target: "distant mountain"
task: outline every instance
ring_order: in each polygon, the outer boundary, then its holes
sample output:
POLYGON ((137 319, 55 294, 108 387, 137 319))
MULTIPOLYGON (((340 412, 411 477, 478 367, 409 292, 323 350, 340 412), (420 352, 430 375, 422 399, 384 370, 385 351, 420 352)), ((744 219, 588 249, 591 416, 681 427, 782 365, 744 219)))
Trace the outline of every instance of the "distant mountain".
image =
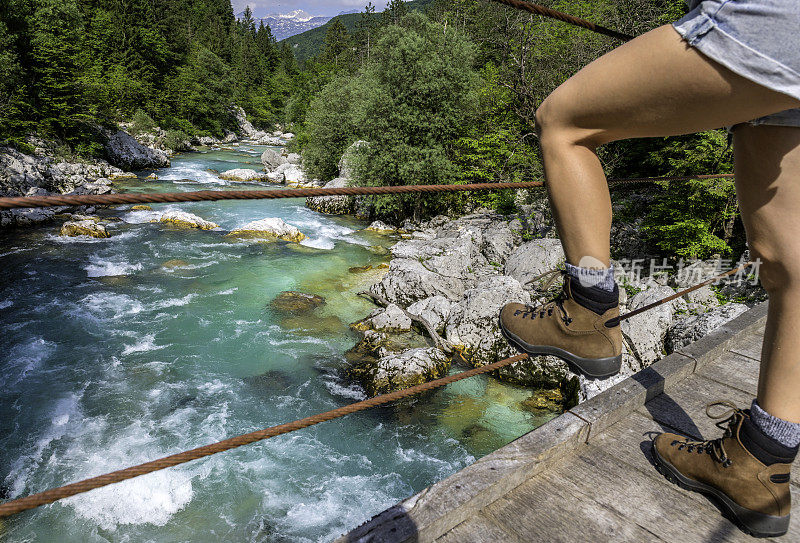
MULTIPOLYGON (((296 57, 300 62, 314 57, 321 51, 324 43, 324 38, 331 21, 334 17, 329 17, 323 24, 314 26, 304 31, 299 32, 284 38, 277 38, 279 42, 282 40, 289 44, 294 52, 296 57)), ((347 29, 351 33, 355 32, 357 22, 361 16, 359 10, 353 10, 348 13, 344 12, 335 18, 339 19, 347 29)), ((424 11, 429 5, 433 3, 433 0, 412 0, 405 2, 409 10, 415 10, 424 11)), ((374 13, 373 17, 379 18, 381 13, 374 13)), ((274 34, 276 29, 271 27, 274 34)))
MULTIPOLYGON (((333 18, 329 16, 314 16, 309 14, 302 10, 296 10, 283 14, 271 14, 261 18, 254 18, 257 26, 260 21, 269 26, 276 40, 280 41, 290 37, 318 27, 325 24, 333 18)), ((237 14, 237 18, 241 18, 244 12, 237 14)))

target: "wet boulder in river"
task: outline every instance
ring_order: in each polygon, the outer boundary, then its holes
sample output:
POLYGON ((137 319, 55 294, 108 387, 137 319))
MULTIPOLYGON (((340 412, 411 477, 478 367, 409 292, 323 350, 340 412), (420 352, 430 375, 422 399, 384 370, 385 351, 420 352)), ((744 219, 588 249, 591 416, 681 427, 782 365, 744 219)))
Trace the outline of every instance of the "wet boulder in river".
POLYGON ((219 227, 217 224, 210 221, 207 221, 198 216, 182 211, 167 211, 162 215, 158 221, 151 221, 171 224, 171 225, 183 228, 197 228, 203 230, 212 230, 219 227))
POLYGON ((88 236, 96 238, 109 238, 111 236, 103 225, 98 223, 93 220, 88 219, 86 220, 65 222, 61 227, 60 234, 67 237, 88 236))
POLYGON ((253 221, 230 232, 227 236, 239 238, 272 240, 277 239, 293 242, 300 242, 307 237, 295 227, 286 223, 281 218, 266 218, 257 221, 253 221))
POLYGON ((219 178, 224 180, 241 181, 262 181, 267 180, 266 174, 247 168, 240 168, 236 169, 228 170, 219 174, 219 178))

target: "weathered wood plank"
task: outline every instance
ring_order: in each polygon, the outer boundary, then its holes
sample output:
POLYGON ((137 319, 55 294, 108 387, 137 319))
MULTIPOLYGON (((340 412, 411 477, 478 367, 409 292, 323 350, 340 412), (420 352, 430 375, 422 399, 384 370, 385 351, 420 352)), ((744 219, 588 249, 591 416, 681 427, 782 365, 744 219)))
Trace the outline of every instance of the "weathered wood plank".
POLYGON ((453 529, 436 540, 436 543, 524 543, 528 540, 521 539, 512 533, 506 531, 478 513, 453 529))
POLYGON ((707 404, 715 401, 728 399, 732 401, 742 408, 749 407, 752 400, 752 395, 697 375, 693 375, 667 394, 663 394, 655 398, 637 411, 661 424, 668 431, 677 431, 697 439, 705 437, 716 437, 722 431, 714 425, 716 421, 706 416, 705 409, 707 404))
POLYGON ((625 417, 651 399, 659 395, 666 389, 670 389, 693 373, 695 364, 694 360, 679 354, 671 354, 635 375, 631 378, 617 384, 600 394, 572 408, 569 412, 590 423, 589 441, 593 440, 593 435, 601 433, 604 429, 625 417))
POLYGON ((738 353, 756 360, 761 360, 761 350, 763 339, 763 330, 758 330, 742 334, 729 346, 729 350, 732 352, 738 353))
POLYGON ((754 397, 757 393, 757 389, 759 369, 759 362, 755 360, 733 352, 728 352, 719 360, 700 369, 697 374, 711 380, 719 382, 731 387, 747 393, 754 397))
POLYGON ((583 541, 605 541, 626 542, 661 541, 653 535, 616 510, 594 500, 595 488, 582 489, 565 480, 562 469, 569 471, 572 464, 571 460, 562 468, 552 469, 542 473, 502 499, 498 500, 483 510, 483 515, 525 541, 540 541, 573 543, 583 541))

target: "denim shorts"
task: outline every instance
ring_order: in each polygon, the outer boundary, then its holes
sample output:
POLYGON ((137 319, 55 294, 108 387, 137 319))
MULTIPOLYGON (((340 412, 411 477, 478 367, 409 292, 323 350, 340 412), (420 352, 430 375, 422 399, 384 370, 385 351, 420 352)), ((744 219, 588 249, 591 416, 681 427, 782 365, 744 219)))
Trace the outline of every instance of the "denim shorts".
MULTIPOLYGON (((709 58, 726 67, 737 74, 773 90, 789 95, 800 100, 800 3, 795 0, 691 0, 690 5, 691 11, 672 25, 687 43, 709 58)), ((800 126, 800 108, 783 111, 750 121, 754 125, 800 126)))

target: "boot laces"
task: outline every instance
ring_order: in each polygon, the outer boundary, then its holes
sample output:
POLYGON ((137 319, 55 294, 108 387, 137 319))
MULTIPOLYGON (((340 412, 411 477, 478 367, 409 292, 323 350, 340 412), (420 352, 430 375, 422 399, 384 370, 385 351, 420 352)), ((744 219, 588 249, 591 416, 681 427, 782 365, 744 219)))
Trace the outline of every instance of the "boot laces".
MULTIPOLYGON (((519 315, 523 318, 535 319, 553 315, 554 309, 558 309, 565 324, 569 325, 572 321, 563 305, 567 298, 565 291, 562 289, 555 298, 537 306, 527 305, 525 310, 519 310, 515 312, 515 316, 519 315)), ((536 276, 525 284, 533 282, 548 276, 550 276, 543 286, 536 289, 542 292, 546 292, 559 276, 566 280, 566 270, 554 269, 536 276)))
POLYGON ((705 453, 711 455, 713 459, 722 464, 723 468, 731 465, 731 461, 728 457, 723 441, 727 438, 733 437, 735 429, 747 415, 731 401, 719 401, 710 403, 706 407, 706 413, 708 417, 717 420, 716 426, 724 431, 722 436, 713 440, 697 441, 688 440, 682 441, 676 440, 671 443, 672 446, 678 446, 679 451, 685 448, 687 452, 691 453, 696 451, 699 455, 705 453), (712 410, 719 406, 728 408, 720 414, 712 414, 712 410))

